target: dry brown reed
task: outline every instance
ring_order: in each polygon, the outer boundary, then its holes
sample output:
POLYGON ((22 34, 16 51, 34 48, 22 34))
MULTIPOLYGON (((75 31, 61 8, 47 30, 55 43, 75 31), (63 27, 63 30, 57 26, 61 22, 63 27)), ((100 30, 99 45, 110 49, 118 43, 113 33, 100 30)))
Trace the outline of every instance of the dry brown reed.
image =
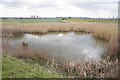
POLYGON ((31 23, 32 24, 28 23, 30 24, 25 23, 27 24, 19 23, 3 23, 2 26, 2 32, 4 36, 6 33, 9 34, 26 33, 40 33, 42 34, 50 32, 66 32, 70 31, 79 32, 87 32, 91 33, 96 37, 103 39, 110 41, 109 42, 108 50, 110 55, 112 56, 117 54, 118 52, 118 25, 115 23, 88 23, 90 22, 79 23, 71 22, 67 23, 69 22, 66 22, 62 23, 33 23, 35 24, 31 23))
POLYGON ((71 62, 66 62, 58 63, 57 60, 53 59, 49 59, 47 55, 45 54, 47 53, 43 53, 42 55, 42 52, 36 53, 38 52, 34 52, 27 47, 28 46, 23 46, 22 44, 18 46, 14 47, 13 47, 9 44, 9 40, 7 43, 7 41, 3 41, 2 45, 3 53, 8 53, 10 55, 17 57, 26 59, 28 58, 33 59, 37 61, 42 65, 42 64, 48 68, 54 68, 59 71, 60 70, 66 75, 71 78, 75 78, 73 77, 80 78, 78 77, 82 78, 86 78, 84 77, 91 78, 95 77, 98 78, 114 78, 118 77, 118 59, 111 61, 112 60, 108 57, 104 59, 101 60, 98 64, 94 63, 84 63, 74 64, 71 62))
MULTIPOLYGON (((67 31, 82 32, 88 32, 92 34, 96 37, 110 41, 109 42, 108 49, 108 53, 112 56, 116 55, 118 50, 118 25, 113 23, 87 23, 89 22, 83 23, 76 23, 70 22, 72 23, 40 23, 32 24, 8 23, 3 23, 2 26, 2 31, 3 35, 9 36, 9 34, 16 34, 28 32, 29 33, 41 33, 43 34, 49 32, 58 32, 62 31, 69 32, 67 31)), ((79 77, 85 77, 94 78, 92 77, 103 78, 118 77, 117 73, 118 71, 118 61, 116 60, 112 61, 108 60, 104 60, 102 61, 98 64, 91 64, 89 63, 84 66, 83 67, 81 63, 73 66, 70 62, 66 63, 58 63, 55 61, 51 60, 47 60, 47 56, 41 52, 41 54, 39 53, 33 52, 28 49, 21 44, 21 46, 14 48, 12 47, 7 43, 3 41, 2 45, 3 53, 8 53, 14 56, 19 57, 26 58, 37 59, 41 59, 39 60, 44 62, 41 62, 45 64, 49 67, 55 67, 55 68, 63 70, 66 73, 70 74, 70 76, 79 77)))

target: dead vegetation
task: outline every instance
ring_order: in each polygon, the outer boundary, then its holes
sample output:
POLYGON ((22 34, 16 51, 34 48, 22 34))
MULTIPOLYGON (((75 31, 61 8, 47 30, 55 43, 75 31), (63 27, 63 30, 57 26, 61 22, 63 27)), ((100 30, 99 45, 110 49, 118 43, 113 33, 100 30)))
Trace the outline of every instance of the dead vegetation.
POLYGON ((27 24, 19 23, 3 23, 2 26, 2 32, 3 36, 8 36, 9 38, 11 34, 12 37, 14 34, 27 33, 42 34, 44 34, 50 32, 67 32, 71 31, 78 32, 84 32, 91 33, 96 37, 110 41, 109 42, 108 51, 109 51, 108 53, 112 56, 116 55, 118 52, 118 25, 114 23, 93 23, 85 22, 81 23, 71 22, 68 23, 67 22, 63 23, 33 23, 35 24, 31 23, 32 24, 28 23, 30 24, 25 23, 27 24))
POLYGON ((39 53, 35 52, 34 52, 28 48, 24 46, 23 47, 21 43, 21 46, 15 47, 14 48, 9 45, 9 42, 5 42, 7 43, 3 43, 3 53, 8 53, 10 55, 20 58, 29 59, 29 58, 37 61, 42 65, 48 68, 52 68, 56 70, 61 73, 62 73, 66 76, 70 78, 118 78, 118 59, 116 58, 113 60, 110 59, 110 56, 106 56, 97 63, 98 62, 89 62, 83 63, 85 62, 81 62, 78 64, 76 64, 72 62, 67 61, 63 62, 57 62, 57 60, 53 58, 52 59, 48 58, 47 53, 37 52, 39 53))
POLYGON ((56 60, 48 60, 46 53, 40 54, 33 52, 26 47, 21 44, 21 46, 19 47, 13 48, 5 42, 3 40, 2 46, 4 54, 5 53, 9 53, 14 56, 18 57, 35 59, 36 60, 41 61, 40 63, 44 64, 47 67, 52 67, 56 69, 61 71, 62 70, 64 74, 72 78, 76 77, 85 78, 94 78, 92 77, 101 78, 114 78, 118 77, 118 58, 115 58, 113 57, 116 56, 118 53, 118 25, 114 23, 87 23, 89 22, 79 23, 67 22, 65 23, 36 23, 32 24, 14 23, 3 23, 2 26, 2 35, 4 36, 11 37, 10 35, 14 36, 14 34, 26 33, 43 34, 50 32, 67 32, 71 31, 78 32, 85 32, 93 34, 96 37, 107 40, 109 41, 108 50, 108 54, 111 56, 105 56, 98 64, 88 63, 82 64, 82 63, 74 65, 71 64, 71 62, 61 63, 56 62, 56 60), (113 61, 111 58, 114 58, 114 59, 113 61), (35 54, 32 54, 33 53, 35 54), (38 60, 39 59, 41 60, 38 60))

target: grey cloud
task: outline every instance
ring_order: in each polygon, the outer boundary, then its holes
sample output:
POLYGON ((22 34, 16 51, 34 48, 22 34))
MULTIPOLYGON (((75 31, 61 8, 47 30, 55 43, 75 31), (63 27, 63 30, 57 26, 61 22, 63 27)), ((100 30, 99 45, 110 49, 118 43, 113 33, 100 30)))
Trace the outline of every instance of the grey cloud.
POLYGON ((37 9, 38 8, 47 8, 56 6, 55 3, 56 2, 40 2, 36 3, 32 2, 2 2, 2 5, 6 7, 19 8, 24 7, 22 6, 26 6, 28 9, 31 8, 37 9))
POLYGON ((120 2, 119 0, 118 7, 118 16, 120 19, 120 2))
POLYGON ((72 3, 71 4, 71 5, 80 9, 84 10, 89 11, 96 14, 103 11, 103 14, 106 12, 110 13, 114 15, 117 15, 118 11, 118 6, 117 8, 118 3, 116 2, 85 2, 87 3, 79 2, 74 2, 72 3))
POLYGON ((116 3, 108 2, 85 2, 87 3, 79 2, 74 2, 70 5, 74 5, 72 6, 76 7, 87 10, 104 10, 108 9, 106 10, 110 9, 111 10, 109 7, 111 4, 117 4, 117 1, 116 3), (108 7, 106 7, 107 5, 108 7))
POLYGON ((25 0, 1 0, 1 2, 23 2, 25 0))
POLYGON ((89 2, 83 3, 76 2, 78 3, 73 3, 73 6, 84 9, 92 10, 97 8, 96 4, 94 3, 89 2))
POLYGON ((3 7, 4 5, 7 9, 9 7, 12 8, 16 8, 21 7, 25 4, 22 2, 3 2, 1 3, 3 7))
POLYGON ((56 6, 54 2, 38 2, 40 3, 36 3, 34 4, 30 3, 27 5, 25 5, 29 8, 37 8, 35 9, 40 8, 44 8, 55 7, 56 6))

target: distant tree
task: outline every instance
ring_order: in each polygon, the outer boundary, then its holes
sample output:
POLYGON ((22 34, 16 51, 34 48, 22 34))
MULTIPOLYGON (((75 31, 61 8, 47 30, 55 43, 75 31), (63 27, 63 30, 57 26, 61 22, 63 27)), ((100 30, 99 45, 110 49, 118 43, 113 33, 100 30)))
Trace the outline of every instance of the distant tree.
POLYGON ((39 17, 37 14, 37 19, 39 17))
POLYGON ((21 16, 20 19, 23 19, 21 16))
POLYGON ((33 18, 33 15, 31 15, 31 18, 33 18))
POLYGON ((32 18, 35 18, 35 14, 34 17, 32 18))
POLYGON ((68 18, 71 19, 71 17, 68 18))
POLYGON ((113 15, 113 21, 115 17, 113 15))
POLYGON ((68 20, 66 18, 62 18, 62 20, 68 20))

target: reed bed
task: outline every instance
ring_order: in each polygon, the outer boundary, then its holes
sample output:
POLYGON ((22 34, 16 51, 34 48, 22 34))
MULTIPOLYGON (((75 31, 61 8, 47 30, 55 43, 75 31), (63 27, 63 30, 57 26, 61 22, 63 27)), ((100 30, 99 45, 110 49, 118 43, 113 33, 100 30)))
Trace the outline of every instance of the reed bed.
POLYGON ((94 36, 99 38, 104 39, 109 41, 108 49, 108 53, 112 56, 116 55, 118 52, 118 25, 115 23, 92 23, 86 22, 82 23, 70 22, 66 22, 62 23, 33 23, 35 24, 31 23, 27 24, 29 23, 24 24, 26 23, 22 24, 24 23, 3 23, 2 26, 2 32, 3 36, 7 36, 9 37, 13 35, 13 34, 24 33, 31 33, 44 34, 50 32, 67 32, 71 31, 78 32, 84 32, 93 34, 94 36), (7 34, 11 34, 12 35, 7 35, 7 34))
POLYGON ((40 64, 41 65, 42 65, 48 68, 49 69, 54 69, 60 73, 63 73, 66 77, 71 78, 117 78, 118 76, 118 60, 117 58, 113 60, 110 59, 110 56, 104 57, 103 56, 103 60, 102 58, 99 63, 95 62, 89 62, 83 63, 85 62, 80 62, 77 64, 73 62, 68 61, 66 62, 67 61, 62 62, 58 62, 56 59, 52 58, 53 59, 48 58, 48 54, 47 56, 46 53, 38 52, 34 52, 30 50, 30 49, 25 46, 18 46, 13 48, 9 43, 10 42, 7 42, 3 41, 3 52, 16 57, 18 58, 31 59, 38 61, 40 64))
POLYGON ((45 53, 39 52, 41 53, 34 52, 30 50, 26 47, 21 44, 21 46, 14 48, 11 47, 8 42, 3 41, 2 44, 2 48, 4 53, 7 53, 14 56, 21 58, 27 58, 34 59, 38 61, 42 64, 48 68, 53 68, 63 73, 68 77, 72 78, 76 77, 76 78, 80 77, 81 78, 94 78, 92 77, 99 78, 117 78, 118 76, 118 58, 116 58, 118 53, 118 25, 114 23, 92 23, 86 22, 82 23, 70 22, 66 22, 62 23, 31 23, 27 24, 19 23, 3 23, 2 26, 2 35, 7 37, 11 37, 15 35, 15 34, 26 33, 43 34, 50 32, 67 32, 71 31, 78 32, 84 32, 93 34, 96 38, 97 37, 101 39, 104 39, 109 41, 108 50, 108 55, 103 57, 103 59, 98 63, 92 62, 94 63, 84 63, 80 62, 79 64, 75 64, 68 61, 63 63, 57 62, 57 60, 48 58, 47 53, 45 53), (114 58, 113 60, 111 59, 114 58))

